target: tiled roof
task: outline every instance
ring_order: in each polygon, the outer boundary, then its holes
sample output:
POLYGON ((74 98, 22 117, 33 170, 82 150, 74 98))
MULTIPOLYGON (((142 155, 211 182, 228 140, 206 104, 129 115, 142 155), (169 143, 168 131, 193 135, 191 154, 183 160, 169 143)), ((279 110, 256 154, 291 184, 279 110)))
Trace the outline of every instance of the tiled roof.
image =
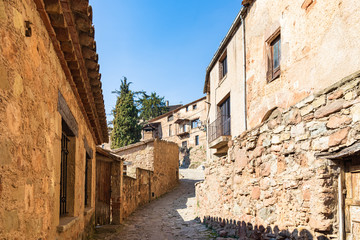
POLYGON ((88 0, 33 0, 36 4, 38 11, 43 21, 51 39, 65 74, 79 103, 81 110, 97 144, 108 142, 108 134, 104 103, 99 71, 98 56, 96 52, 96 43, 94 40, 95 30, 92 24, 92 10, 88 0))

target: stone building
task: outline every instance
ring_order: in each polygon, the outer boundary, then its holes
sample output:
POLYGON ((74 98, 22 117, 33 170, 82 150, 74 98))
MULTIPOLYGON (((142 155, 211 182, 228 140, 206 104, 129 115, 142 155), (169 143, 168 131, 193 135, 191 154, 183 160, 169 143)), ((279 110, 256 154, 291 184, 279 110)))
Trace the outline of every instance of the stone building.
POLYGON ((121 219, 124 219, 139 207, 159 197, 173 189, 178 184, 179 176, 179 167, 178 162, 179 150, 177 144, 159 139, 149 139, 117 149, 112 150, 112 153, 124 159, 127 163, 126 175, 123 178, 121 202, 122 214, 121 219))
POLYGON ((66 0, 32 0, 6 1, 0 0, 0 161, 0 239, 80 239, 85 236, 84 231, 91 229, 94 223, 95 197, 95 146, 108 141, 107 127, 99 72, 98 57, 94 40, 94 28, 92 24, 92 10, 87 0, 72 1, 66 0))
POLYGON ((207 100, 210 104, 207 121, 209 125, 208 131, 212 153, 226 154, 226 140, 240 135, 243 131, 253 128, 263 122, 273 113, 288 108, 308 96, 324 88, 357 71, 360 64, 359 56, 360 52, 358 34, 360 27, 357 23, 359 19, 358 9, 359 3, 353 0, 324 2, 324 1, 303 0, 299 3, 294 4, 290 1, 250 1, 243 1, 246 7, 240 11, 224 39, 221 43, 206 71, 204 91, 207 95, 207 100))
POLYGON ((357 239, 360 234, 360 198, 358 191, 360 182, 358 174, 359 164, 357 158, 359 151, 359 92, 360 40, 359 35, 360 23, 360 2, 349 0, 328 2, 307 0, 296 3, 289 1, 246 0, 243 7, 207 68, 204 90, 210 103, 208 115, 208 159, 204 182, 197 185, 197 197, 200 216, 204 217, 213 227, 226 225, 227 233, 238 236, 242 239, 280 238, 301 239, 357 239))
POLYGON ((144 140, 157 138, 175 142, 180 148, 179 157, 182 165, 188 166, 191 162, 195 168, 204 161, 206 160, 206 131, 205 126, 206 120, 207 104, 205 101, 205 97, 203 97, 185 105, 177 108, 162 115, 150 120, 143 128, 142 133, 142 137, 144 140))

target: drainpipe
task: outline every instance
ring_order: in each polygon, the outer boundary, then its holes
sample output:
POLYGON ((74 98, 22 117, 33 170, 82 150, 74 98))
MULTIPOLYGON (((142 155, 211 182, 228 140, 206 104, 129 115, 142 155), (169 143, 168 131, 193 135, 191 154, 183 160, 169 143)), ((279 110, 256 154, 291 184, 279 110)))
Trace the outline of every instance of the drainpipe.
POLYGON ((244 110, 244 131, 248 130, 247 129, 247 100, 246 81, 246 48, 245 29, 245 22, 242 14, 241 12, 240 17, 242 26, 242 30, 243 50, 243 89, 244 110))

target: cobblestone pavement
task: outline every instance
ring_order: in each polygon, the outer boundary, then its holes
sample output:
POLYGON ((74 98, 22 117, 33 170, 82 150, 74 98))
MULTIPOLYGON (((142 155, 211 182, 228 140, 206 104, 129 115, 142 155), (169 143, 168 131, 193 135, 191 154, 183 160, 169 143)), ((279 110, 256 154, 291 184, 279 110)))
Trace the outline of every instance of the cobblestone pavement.
POLYGON ((172 192, 168 193, 156 200, 138 209, 130 216, 126 220, 122 225, 111 228, 112 233, 107 232, 106 228, 96 235, 94 239, 115 240, 180 240, 185 239, 198 240, 215 239, 215 235, 203 225, 195 220, 196 217, 195 212, 196 208, 195 191, 195 183, 203 178, 203 171, 191 169, 180 169, 181 180, 179 186, 175 188, 172 192))

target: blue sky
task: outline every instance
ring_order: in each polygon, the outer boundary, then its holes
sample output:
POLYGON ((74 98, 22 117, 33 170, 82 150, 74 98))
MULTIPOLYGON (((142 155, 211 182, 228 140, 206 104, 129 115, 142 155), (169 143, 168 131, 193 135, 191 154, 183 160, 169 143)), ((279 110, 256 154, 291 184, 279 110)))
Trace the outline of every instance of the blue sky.
MULTIPOLYGON (((124 76, 133 83, 130 88, 135 91, 143 90, 149 93, 154 91, 169 100, 171 105, 180 103, 185 104, 202 97, 206 68, 232 23, 241 8, 241 0, 109 0, 100 1, 90 0, 93 10, 93 22, 95 26, 95 36, 99 57, 100 71, 102 75, 102 85, 105 103, 106 113, 110 114, 116 102, 116 95, 111 93, 114 89, 119 89, 120 79, 124 76)), ((108 114, 108 120, 113 119, 108 114)))

